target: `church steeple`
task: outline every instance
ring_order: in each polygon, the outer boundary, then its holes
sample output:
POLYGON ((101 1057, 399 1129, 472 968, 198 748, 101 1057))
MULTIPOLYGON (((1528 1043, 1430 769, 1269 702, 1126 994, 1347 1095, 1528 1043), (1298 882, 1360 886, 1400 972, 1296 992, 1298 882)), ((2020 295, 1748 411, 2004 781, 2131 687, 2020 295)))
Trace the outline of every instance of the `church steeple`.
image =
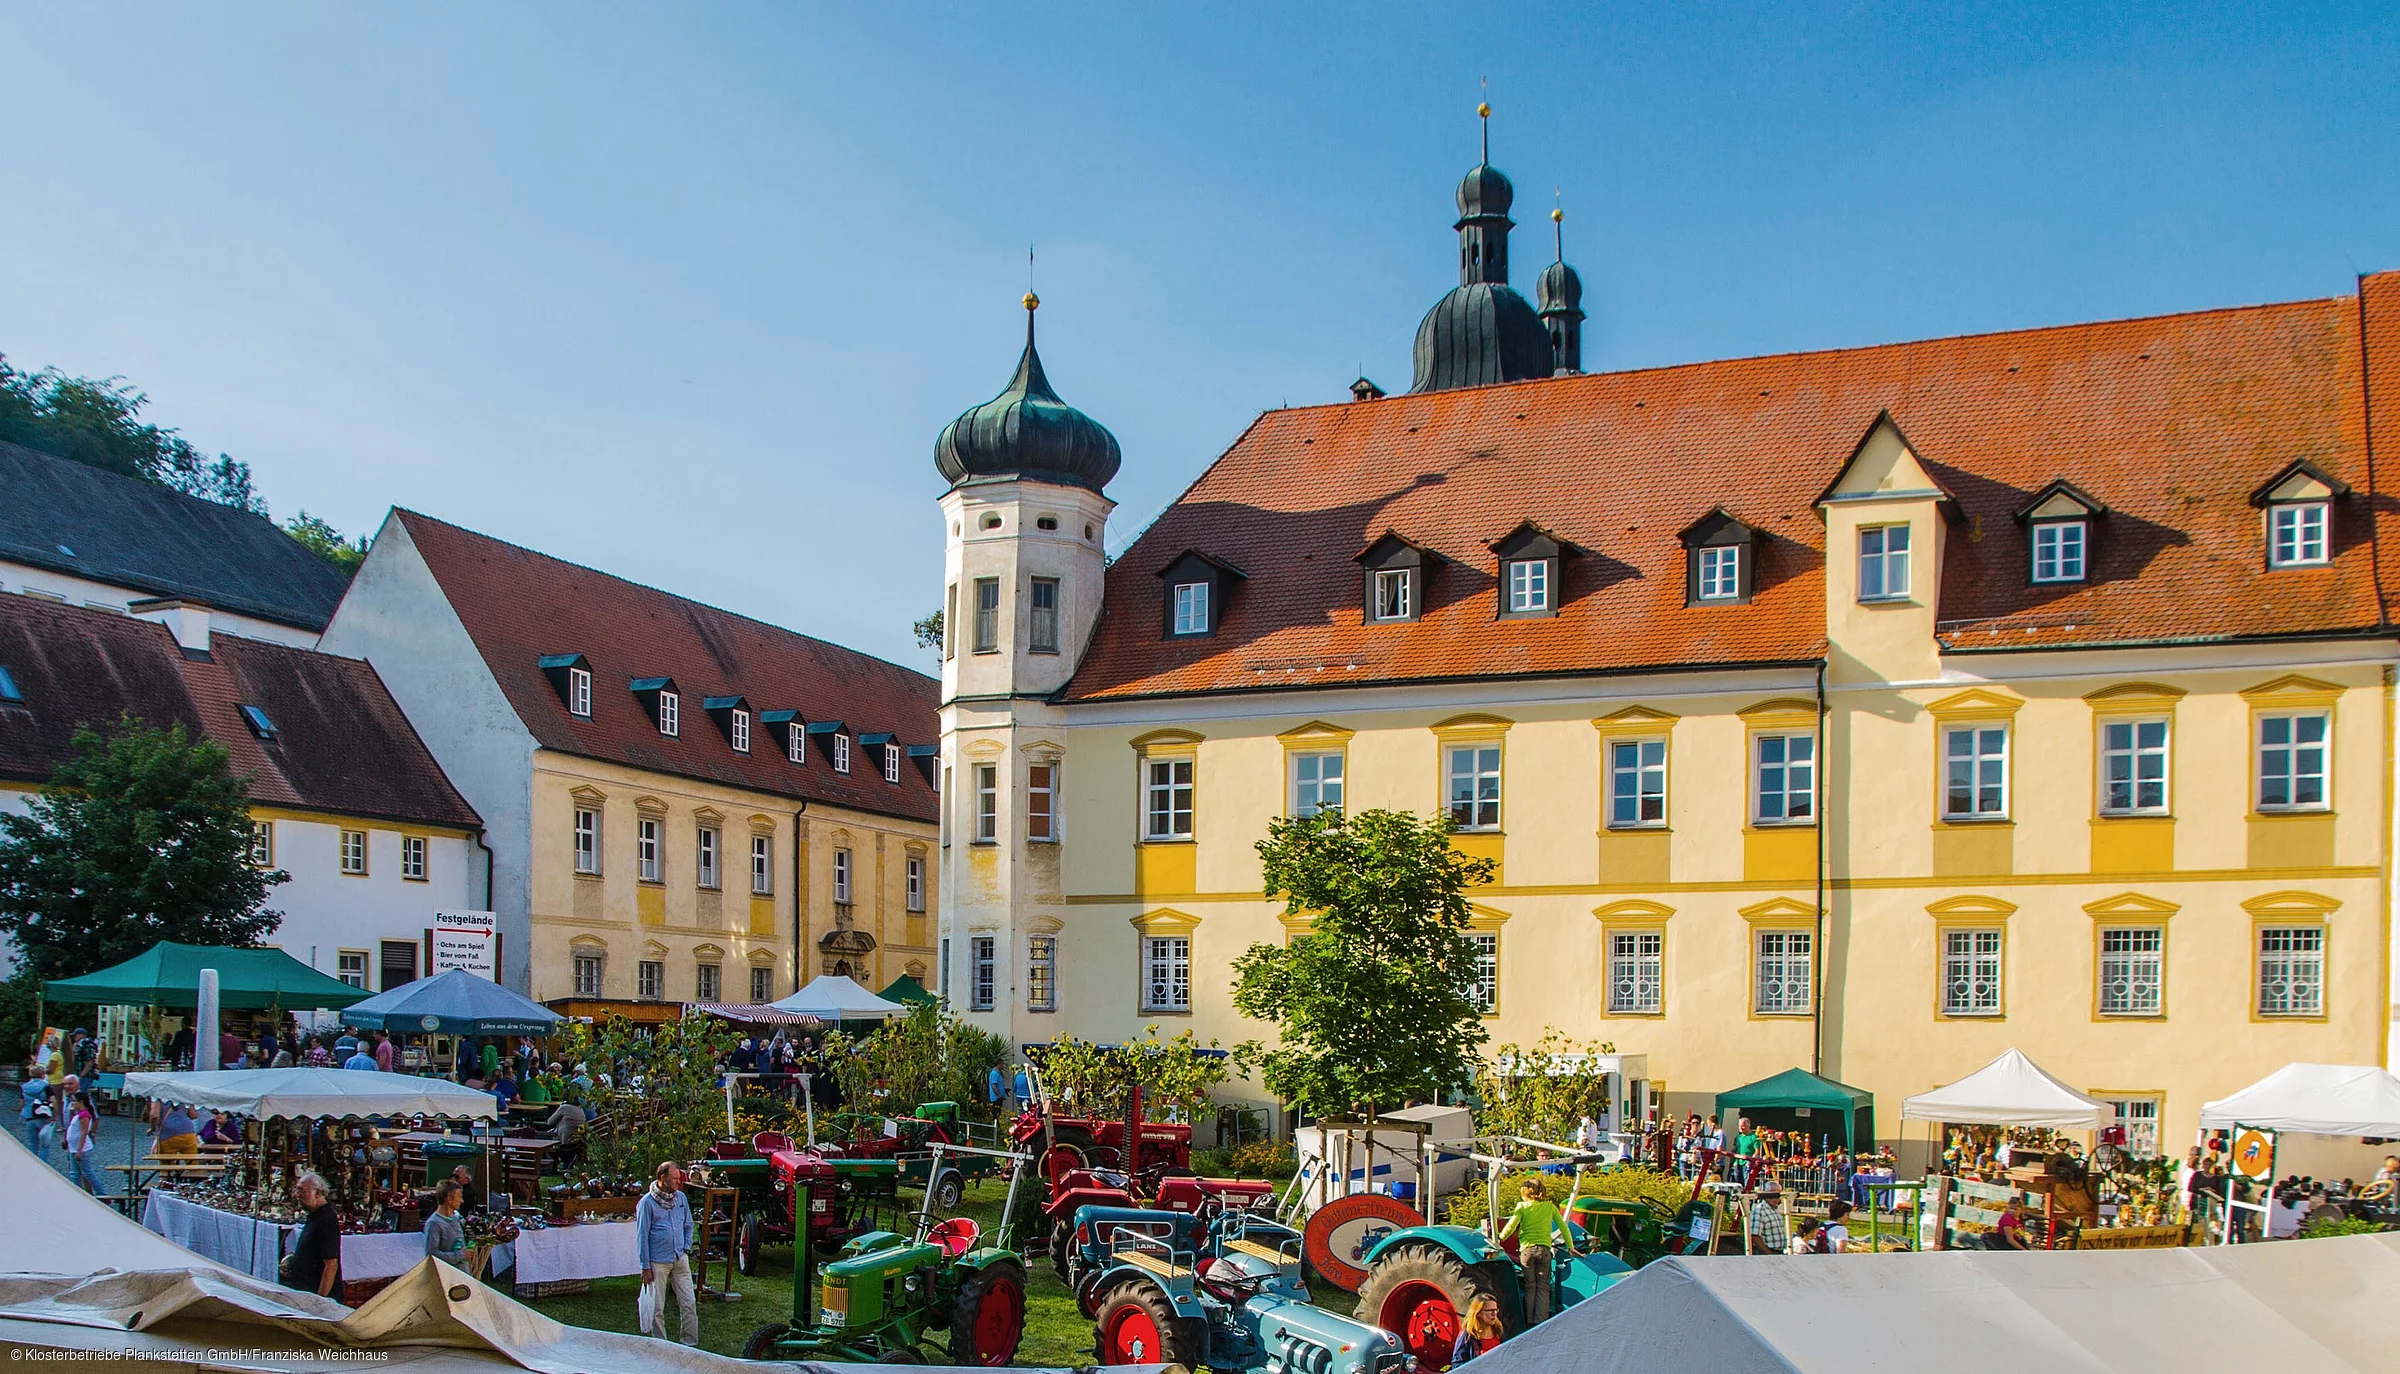
POLYGON ((1489 163, 1489 119, 1492 107, 1482 102, 1477 111, 1482 127, 1482 159, 1462 180, 1455 196, 1460 216, 1454 227, 1460 235, 1461 285, 1484 283, 1504 286, 1508 282, 1508 234, 1513 225, 1507 214, 1513 202, 1513 187, 1508 178, 1489 163))
POLYGON ((1580 306, 1582 289, 1578 273, 1563 260, 1563 209, 1553 208, 1555 259, 1538 277, 1536 296, 1539 316, 1550 342, 1556 375, 1581 373, 1581 328, 1586 317, 1580 306))
POLYGON ((1460 237, 1460 284, 1435 305, 1421 321, 1415 343, 1413 392, 1425 392, 1549 377, 1557 368, 1553 346, 1531 304, 1508 284, 1507 251, 1513 188, 1508 178, 1489 163, 1489 104, 1481 104, 1477 112, 1483 123, 1483 160, 1466 174, 1455 193, 1459 216, 1454 226, 1460 237))

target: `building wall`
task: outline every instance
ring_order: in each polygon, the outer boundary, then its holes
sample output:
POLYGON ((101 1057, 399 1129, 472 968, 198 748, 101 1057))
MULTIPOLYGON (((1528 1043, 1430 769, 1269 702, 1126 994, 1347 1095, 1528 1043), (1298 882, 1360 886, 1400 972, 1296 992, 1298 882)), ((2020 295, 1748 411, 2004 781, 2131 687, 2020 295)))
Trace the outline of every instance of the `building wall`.
POLYGON ((929 973, 933 962, 933 827, 860 813, 651 773, 592 759, 540 751, 531 776, 530 902, 533 949, 530 996, 544 1000, 572 995, 576 954, 601 955, 606 998, 636 998, 640 962, 662 963, 662 1000, 694 1000, 698 965, 712 962, 721 968, 720 1001, 749 1001, 751 967, 773 969, 772 998, 795 991, 795 948, 800 982, 834 969, 818 943, 835 929, 861 930, 875 939, 872 952, 848 957, 850 976, 874 989, 906 972, 929 973), (575 870, 575 811, 597 811, 601 837, 598 875, 575 870), (719 888, 697 886, 698 830, 705 824, 718 830, 724 856, 719 888), (661 848, 660 879, 652 883, 639 878, 637 851, 641 821, 657 821, 661 848), (767 836, 773 853, 771 894, 751 893, 750 840, 767 836), (926 913, 905 911, 905 862, 912 854, 926 860, 926 913), (851 900, 846 909, 833 902, 835 852, 843 848, 853 856, 851 900), (795 927, 794 889, 806 896, 795 927))
MULTIPOLYGON (((90 608, 122 611, 136 602, 155 598, 157 594, 73 576, 0 559, 0 591, 21 593, 90 608)), ((211 607, 210 631, 307 648, 317 647, 318 633, 211 607)))

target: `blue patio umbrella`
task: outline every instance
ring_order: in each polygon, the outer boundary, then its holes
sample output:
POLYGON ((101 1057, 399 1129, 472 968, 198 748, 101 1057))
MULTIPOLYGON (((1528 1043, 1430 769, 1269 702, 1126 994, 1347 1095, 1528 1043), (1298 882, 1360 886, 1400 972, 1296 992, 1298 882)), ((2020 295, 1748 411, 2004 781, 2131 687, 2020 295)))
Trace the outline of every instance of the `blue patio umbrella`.
POLYGON ((453 969, 430 978, 414 981, 358 1002, 339 1013, 342 1021, 353 1028, 400 1033, 429 1033, 479 1035, 549 1035, 562 1018, 543 1006, 465 969, 453 969))

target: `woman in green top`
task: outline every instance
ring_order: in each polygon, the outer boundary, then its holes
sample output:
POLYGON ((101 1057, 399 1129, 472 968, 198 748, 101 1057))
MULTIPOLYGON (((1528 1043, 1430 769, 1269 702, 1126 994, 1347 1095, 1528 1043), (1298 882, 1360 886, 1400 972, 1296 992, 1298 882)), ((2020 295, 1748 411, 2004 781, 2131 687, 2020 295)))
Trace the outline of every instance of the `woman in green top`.
POLYGON ((547 1103, 552 1101, 553 1097, 547 1077, 538 1075, 524 1079, 517 1100, 528 1103, 547 1103))

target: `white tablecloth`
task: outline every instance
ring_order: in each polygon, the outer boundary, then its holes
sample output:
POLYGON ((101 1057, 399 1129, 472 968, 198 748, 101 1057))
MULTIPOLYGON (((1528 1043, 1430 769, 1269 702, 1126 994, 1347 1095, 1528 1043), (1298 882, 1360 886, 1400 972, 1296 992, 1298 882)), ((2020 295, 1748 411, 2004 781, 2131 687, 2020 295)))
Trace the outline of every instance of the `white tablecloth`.
POLYGON ((201 1256, 271 1283, 277 1281, 279 1260, 296 1240, 300 1226, 272 1223, 207 1207, 155 1188, 149 1194, 142 1222, 147 1228, 201 1256))
POLYGON ((425 1239, 423 1233, 391 1233, 347 1234, 342 1239, 340 1277, 345 1281, 366 1281, 393 1278, 411 1270, 425 1258, 425 1239))
POLYGON ((514 1246, 515 1282, 527 1284, 639 1274, 637 1227, 632 1221, 556 1227, 521 1232, 514 1246))

